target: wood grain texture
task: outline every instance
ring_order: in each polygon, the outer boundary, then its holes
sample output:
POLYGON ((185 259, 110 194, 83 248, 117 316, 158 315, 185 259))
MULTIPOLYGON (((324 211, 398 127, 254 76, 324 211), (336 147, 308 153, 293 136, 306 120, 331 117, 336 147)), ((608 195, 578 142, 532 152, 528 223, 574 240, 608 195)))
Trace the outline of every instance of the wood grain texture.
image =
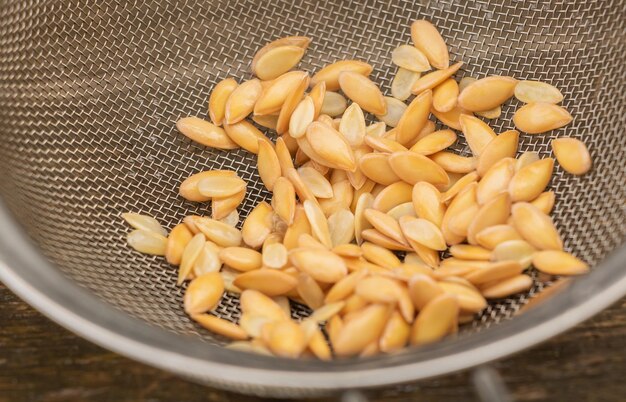
MULTIPOLYGON (((245 402, 262 400, 208 388, 181 379, 170 374, 133 361, 103 349, 63 329, 38 313, 0 284, 0 402, 91 402, 95 401, 136 402, 202 401, 245 402)), ((544 344, 495 364, 517 401, 623 401, 626 397, 626 298, 591 320, 544 344)), ((378 391, 367 394, 371 401, 448 401, 463 402, 477 400, 466 373, 460 373, 403 387, 397 390, 378 391)), ((318 400, 328 402, 338 399, 328 398, 318 400)))

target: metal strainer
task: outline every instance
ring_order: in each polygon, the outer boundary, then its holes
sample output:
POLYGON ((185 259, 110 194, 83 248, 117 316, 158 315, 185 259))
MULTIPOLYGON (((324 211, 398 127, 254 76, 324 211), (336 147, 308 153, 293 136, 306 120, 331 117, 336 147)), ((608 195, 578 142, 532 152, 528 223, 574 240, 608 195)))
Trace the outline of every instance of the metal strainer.
MULTIPOLYGON (((318 1, 190 0, 81 2, 29 0, 9 0, 0 4, 0 187, 1 279, 16 292, 53 319, 97 343, 144 362, 224 388, 266 395, 303 395, 334 390, 401 383, 469 367, 516 352, 580 322, 626 293, 625 207, 626 185, 626 94, 622 87, 626 79, 626 11, 622 0, 492 2, 486 1, 318 1), (549 141, 558 135, 581 138, 589 147, 595 165, 591 173, 577 178, 558 169, 551 185, 558 198, 554 216, 568 249, 595 267, 593 273, 552 298, 550 303, 509 320, 528 300, 545 288, 538 278, 529 293, 493 303, 455 340, 394 355, 332 362, 294 361, 243 354, 220 347, 226 341, 210 334, 190 321, 181 308, 184 289, 176 286, 176 270, 162 260, 133 252, 124 242, 128 229, 119 214, 129 211, 151 214, 169 228, 190 213, 208 214, 207 206, 187 202, 177 195, 178 183, 196 171, 221 168, 234 169, 248 182, 248 196, 240 212, 244 218, 252 206, 269 197, 256 174, 256 158, 245 151, 219 152, 193 144, 175 130, 175 120, 186 115, 206 116, 208 94, 215 83, 228 76, 245 79, 254 52, 268 41, 282 36, 300 34, 314 38, 301 67, 312 72, 329 62, 347 58, 365 59, 375 67, 374 78, 388 94, 394 70, 390 58, 392 48, 410 42, 409 25, 417 18, 426 18, 439 27, 451 50, 451 60, 466 62, 457 77, 499 74, 550 82, 564 92, 564 106, 574 115, 574 124, 547 135, 522 136, 521 149, 550 155, 549 141)), ((237 297, 226 297, 218 309, 219 316, 232 320, 239 318, 237 297)), ((499 132, 512 128, 511 118, 518 102, 510 101, 494 128, 499 132)), ((293 314, 300 317, 307 312, 294 306, 293 314)), ((456 150, 466 152, 463 142, 456 150)))

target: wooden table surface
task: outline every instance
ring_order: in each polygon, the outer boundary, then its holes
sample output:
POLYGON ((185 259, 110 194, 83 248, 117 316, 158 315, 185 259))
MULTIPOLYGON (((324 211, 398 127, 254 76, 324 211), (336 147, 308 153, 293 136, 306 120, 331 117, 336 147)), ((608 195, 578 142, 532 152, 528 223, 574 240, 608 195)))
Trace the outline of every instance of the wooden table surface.
MULTIPOLYGON (((262 399, 224 392, 185 381, 173 375, 133 361, 108 351, 80 338, 52 322, 28 306, 0 284, 0 402, 71 402, 96 401, 133 402, 258 401, 262 399)), ((626 299, 591 320, 546 343, 495 364, 516 401, 626 401, 626 299)), ((465 372, 415 384, 402 391, 379 391, 368 394, 371 401, 449 401, 460 402, 477 400, 465 372)), ((330 398, 323 401, 337 400, 330 398)))

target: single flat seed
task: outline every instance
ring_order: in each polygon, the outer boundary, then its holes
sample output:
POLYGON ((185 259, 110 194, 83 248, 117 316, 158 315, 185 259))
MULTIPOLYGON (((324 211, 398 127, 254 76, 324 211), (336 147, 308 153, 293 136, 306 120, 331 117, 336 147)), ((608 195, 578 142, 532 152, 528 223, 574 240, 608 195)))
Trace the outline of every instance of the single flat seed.
POLYGON ((341 118, 338 132, 342 134, 351 147, 355 148, 360 146, 364 141, 366 126, 363 111, 357 103, 353 103, 346 109, 341 118))
POLYGON ((293 71, 284 74, 272 81, 263 91, 254 106, 254 116, 261 116, 279 113, 282 106, 289 95, 297 88, 300 83, 307 75, 307 73, 302 71, 293 71))
POLYGON ((441 225, 442 232, 446 240, 447 244, 451 245, 458 244, 464 241, 463 237, 455 234, 450 230, 449 223, 452 218, 464 211, 477 204, 476 199, 476 193, 477 183, 474 182, 469 184, 454 197, 448 206, 441 225))
POLYGON ((500 243, 510 240, 523 240, 519 234, 515 229, 515 228, 509 225, 496 225, 484 229, 475 235, 478 244, 487 249, 492 250, 500 243))
MULTIPOLYGON (((222 218, 216 220, 218 220, 229 225, 230 226, 235 227, 238 225, 239 221, 239 212, 235 209, 229 213, 229 214, 222 218)), ((214 216, 213 219, 217 219, 214 216)))
POLYGON ((198 190, 200 194, 206 197, 217 198, 226 198, 246 190, 246 182, 235 176, 211 176, 213 177, 208 177, 202 180, 198 183, 198 190))
POLYGON ((426 20, 415 20, 411 26, 411 38, 416 48, 417 48, 425 55, 432 66, 437 69, 446 69, 449 65, 449 55, 447 45, 435 26, 430 22, 426 20))
POLYGON ((310 200, 305 200, 303 204, 306 216, 311 226, 311 232, 325 247, 332 248, 332 241, 330 236, 330 232, 327 219, 318 204, 310 200))
POLYGON ((492 260, 497 262, 504 261, 516 261, 525 269, 529 267, 532 261, 533 256, 537 249, 524 240, 509 240, 498 244, 493 250, 491 257, 492 260))
POLYGON ((323 306, 324 302, 324 293, 316 281, 309 275, 305 273, 299 273, 297 280, 298 281, 297 288, 298 293, 307 306, 313 309, 318 309, 323 306))
POLYGON ((324 98, 321 109, 320 113, 323 115, 327 115, 332 117, 339 116, 343 114, 347 107, 347 100, 340 94, 335 92, 327 91, 324 98))
POLYGON ((569 253, 561 251, 550 250, 538 252, 534 255, 532 263, 539 271, 552 275, 578 275, 587 273, 589 270, 589 266, 584 262, 569 253))
POLYGON ((518 171, 511 180, 508 189, 513 202, 522 201, 531 201, 537 198, 546 188, 552 176, 554 161, 552 158, 545 158, 528 165, 518 171))
POLYGON ((516 175, 514 169, 515 163, 512 158, 505 158, 493 165, 485 174, 478 184, 477 189, 477 200, 480 205, 482 205, 491 200, 499 194, 510 189, 510 184, 515 175, 516 175))
POLYGON ((219 254, 220 259, 228 266, 239 271, 249 271, 261 268, 262 264, 262 254, 252 249, 241 247, 226 247, 221 250, 219 254))
POLYGON ((478 211, 468 229, 467 237, 470 244, 477 244, 476 239, 476 234, 488 227, 506 223, 509 217, 511 210, 511 201, 509 195, 506 193, 501 193, 484 204, 478 211))
POLYGON ((433 108, 440 112, 448 112, 456 106, 459 93, 459 89, 458 85, 454 79, 449 78, 434 88, 433 93, 433 108))
POLYGON ((277 123, 278 117, 277 115, 256 115, 252 117, 252 120, 259 125, 265 128, 272 130, 276 130, 277 123))
POLYGON ((352 171, 356 170, 356 163, 354 154, 349 144, 339 132, 323 123, 315 122, 308 126, 306 133, 306 138, 313 149, 322 159, 333 165, 345 170, 352 171))
POLYGON ((349 258, 357 258, 362 256, 362 249, 358 245, 350 243, 343 243, 345 244, 340 244, 334 247, 333 247, 332 251, 336 254, 342 257, 349 258))
POLYGON ((288 225, 292 224, 294 219, 296 204, 296 195, 294 186, 286 177, 279 177, 274 184, 273 193, 271 204, 276 214, 288 225))
POLYGON ((275 243, 271 244, 267 244, 263 246, 262 261, 264 266, 270 268, 279 269, 285 267, 288 261, 288 251, 285 246, 281 243, 275 243))
POLYGON ((556 104, 561 102, 563 99, 562 93, 556 88, 548 83, 536 81, 521 81, 516 85, 514 93, 516 98, 522 102, 527 103, 543 102, 556 104))
POLYGON ((408 246, 404 243, 397 242, 397 241, 384 235, 375 229, 366 229, 361 232, 362 241, 363 240, 370 242, 379 246, 390 250, 399 251, 411 251, 411 247, 408 246))
POLYGON ((513 224, 515 228, 525 240, 536 248, 542 250, 562 250, 563 245, 560 237, 550 217, 541 212, 540 210, 531 204, 522 202, 513 205, 512 210, 511 208, 513 224))
POLYGON ((195 262, 202 251, 207 238, 202 233, 198 233, 190 240, 185 248, 181 257, 181 261, 178 273, 177 285, 181 285, 187 278, 192 271, 194 266, 195 262))
POLYGON ((475 112, 476 115, 489 119, 495 119, 501 116, 502 110, 501 106, 497 106, 493 108, 488 110, 475 112))
POLYGON ((459 307, 455 296, 448 294, 443 294, 436 297, 423 307, 414 322, 411 332, 410 340, 412 345, 419 345, 431 343, 439 340, 449 333, 452 326, 459 312, 459 307))
POLYGON ((292 321, 280 321, 273 324, 270 332, 268 345, 271 351, 276 355, 281 357, 294 358, 299 357, 307 346, 307 342, 302 329, 299 325, 292 321))
POLYGON ((499 161, 505 158, 514 158, 516 154, 518 146, 519 134, 516 130, 510 130, 502 133, 493 139, 484 147, 478 160, 477 172, 480 176, 484 176, 489 169, 499 161))
POLYGON ((396 220, 400 219, 403 216, 408 216, 417 217, 415 209, 412 202, 408 202, 394 207, 387 212, 389 216, 396 220))
POLYGON ((271 144, 270 140, 258 129, 253 124, 246 120, 243 120, 233 124, 224 124, 224 128, 229 138, 241 147, 252 153, 257 154, 259 149, 259 142, 264 142, 271 144))
POLYGON ((481 295, 477 289, 470 284, 468 285, 464 282, 459 283, 450 281, 452 277, 438 283, 440 288, 446 293, 455 297, 459 305, 460 311, 468 313, 477 313, 484 309, 487 305, 485 298, 481 295))
POLYGON ((445 240, 441 231, 437 226, 428 220, 419 218, 402 217, 399 222, 405 237, 433 250, 444 250, 447 248, 445 240))
POLYGON ((468 115, 461 115, 459 120, 466 140, 472 152, 476 156, 480 156, 489 143, 496 138, 496 134, 486 123, 475 117, 468 115))
POLYGON ((470 184, 475 182, 480 178, 476 172, 470 172, 463 176, 457 181, 447 190, 441 196, 441 202, 446 203, 450 202, 454 197, 470 184))
POLYGON ((230 95, 238 86, 237 82, 232 78, 228 78, 219 82, 213 89, 209 98, 208 107, 209 116, 213 124, 217 126, 221 126, 225 115, 226 103, 230 95))
POLYGON ((411 151, 424 155, 430 155, 444 150, 456 142, 457 138, 456 134, 451 130, 439 130, 427 135, 418 141, 416 144, 411 147, 411 151))
POLYGON ((314 75, 311 80, 311 84, 315 85, 320 82, 324 81, 326 84, 327 91, 336 91, 340 88, 339 77, 342 72, 354 72, 367 77, 372 72, 373 68, 372 66, 364 62, 355 60, 343 60, 328 65, 323 68, 314 75))
POLYGON ((389 308, 383 305, 375 304, 365 308, 357 313, 347 322, 343 326, 334 340, 333 345, 335 352, 338 356, 353 356, 360 353, 371 343, 378 339, 384 329, 389 313, 389 308))
POLYGON ((288 37, 280 38, 269 43, 262 47, 255 55, 251 64, 251 68, 254 72, 256 65, 261 57, 263 57, 266 53, 275 48, 283 46, 297 46, 305 50, 306 50, 312 39, 304 36, 290 36, 288 37))
POLYGON ((410 332, 410 327, 399 312, 394 312, 391 317, 390 317, 380 338, 379 345, 381 351, 387 353, 393 352, 402 349, 408 343, 410 332))
POLYGON ((234 281, 234 285, 242 289, 251 289, 256 290, 268 296, 274 296, 281 295, 295 288, 298 282, 294 277, 278 270, 270 269, 257 269, 259 270, 248 271, 237 276, 234 281))
POLYGON ((392 51, 391 57, 393 63, 399 67, 416 72, 422 72, 430 70, 430 65, 428 60, 424 54, 416 47, 409 45, 401 45, 392 51))
POLYGON ((374 150, 383 153, 391 153, 399 151, 405 151, 408 149, 397 142, 393 140, 381 137, 377 137, 369 135, 365 136, 365 144, 370 147, 374 150))
POLYGON ((463 108, 470 111, 483 111, 492 109, 502 104, 513 96, 514 90, 518 82, 517 80, 511 77, 501 76, 493 76, 480 79, 468 85, 460 94, 458 100, 459 105, 463 108))
POLYGON ((590 155, 588 150, 584 143, 577 139, 571 138, 558 138, 551 141, 551 145, 555 156, 562 168, 569 173, 576 175, 581 175, 586 173, 591 169, 592 163, 590 155))
POLYGON ((301 167, 297 169, 297 170, 302 180, 312 193, 318 198, 333 198, 333 192, 332 187, 329 181, 319 172, 311 167, 301 167))
POLYGON ((372 263, 389 269, 397 267, 401 265, 401 262, 394 253, 384 247, 368 242, 364 242, 361 246, 363 253, 364 258, 372 263))
POLYGON ((246 191, 245 189, 232 196, 224 198, 216 198, 212 200, 212 204, 211 213, 213 219, 222 220, 235 213, 237 221, 234 226, 238 223, 239 216, 236 209, 241 203, 245 197, 246 191))
POLYGON ((412 94, 411 89, 415 83, 420 77, 420 73, 399 67, 395 76, 392 82, 391 89, 391 93, 393 97, 401 101, 407 100, 412 94))
POLYGON ((161 234, 146 230, 140 229, 136 229, 128 234, 127 239, 128 244, 135 250, 142 253, 161 256, 165 255, 167 247, 167 238, 161 234))
POLYGON ((290 251, 290 259, 294 266, 303 272, 308 274, 317 281, 329 283, 336 283, 347 275, 347 268, 344 262, 341 258, 330 251, 316 248, 301 248, 290 251))
POLYGON ((191 315, 204 313, 216 307, 222 297, 224 290, 224 286, 221 275, 217 271, 199 276, 190 282, 185 292, 184 299, 184 308, 186 313, 191 315))
POLYGON ((331 240, 333 247, 346 244, 351 243, 354 238, 355 219, 353 213, 348 209, 339 209, 328 217, 328 224, 331 240))
POLYGON ((199 217, 195 219, 195 223, 200 232, 201 232, 205 235, 207 239, 212 241, 218 245, 224 247, 237 246, 241 243, 242 237, 241 233, 238 229, 220 221, 204 217, 199 217))
POLYGON ((289 127, 289 134, 294 138, 299 138, 306 134, 306 130, 309 124, 313 122, 315 115, 315 105, 312 98, 310 96, 306 96, 297 106, 290 118, 289 127))
POLYGON ((397 220, 386 213, 370 208, 364 211, 364 216, 374 228, 384 235, 400 243, 406 244, 406 241, 397 220))
POLYGON ((288 132, 289 124, 291 116, 303 97, 307 87, 309 85, 310 79, 307 73, 300 81, 295 89, 288 94, 279 112, 276 127, 276 131, 279 135, 288 132))
POLYGON ((379 137, 381 137, 385 135, 386 131, 386 124, 383 122, 375 122, 377 123, 373 123, 366 128, 366 136, 379 137))
POLYGON ((313 101, 314 107, 314 120, 320 115, 326 94, 326 83, 323 81, 313 85, 313 87, 310 92, 309 95, 313 101))
POLYGON ((241 234, 244 242, 249 246, 256 249, 260 247, 272 230, 273 224, 272 220, 273 210, 269 204, 265 202, 261 202, 253 209, 243 223, 241 234))
POLYGON ((491 250, 486 249, 482 247, 462 244, 463 245, 454 245, 450 247, 449 251, 452 256, 456 258, 470 260, 479 260, 490 261, 492 254, 491 250))
POLYGON ((242 292, 240 298, 240 305, 242 314, 248 314, 254 316, 264 317, 272 321, 280 321, 290 319, 284 311, 273 299, 256 290, 249 289, 242 292))
POLYGON ((394 152, 389 158, 389 163, 393 171, 404 181, 412 185, 422 181, 428 182, 432 184, 448 184, 449 178, 444 169, 427 157, 411 151, 405 151, 403 152, 394 152))
POLYGON ((173 265, 178 265, 180 264, 183 252, 187 245, 191 240, 193 236, 192 232, 188 228, 184 223, 182 223, 175 226, 170 233, 167 239, 165 254, 167 262, 173 265))
POLYGON ((432 300, 443 293, 443 289, 440 288, 436 281, 431 278, 430 276, 422 274, 416 274, 409 280, 408 287, 409 293, 416 309, 421 310, 432 300))
POLYGON ((541 194, 535 199, 530 203, 539 209, 542 212, 548 216, 552 210, 554 206, 555 200, 555 194, 552 190, 541 194))
POLYGON ((248 339, 248 334, 239 326, 228 321, 209 314, 194 314, 190 317, 203 327, 214 333, 236 340, 244 340, 248 339))
POLYGON ((512 277, 521 274, 524 269, 520 263, 516 261, 500 261, 492 264, 486 268, 473 271, 465 276, 466 279, 473 284, 478 285, 490 282, 491 281, 500 280, 512 277))
POLYGON ((387 112, 383 115, 377 115, 376 117, 390 127, 396 127, 407 109, 407 105, 403 102, 399 100, 392 97, 384 97, 387 112))
POLYGON ((355 288, 357 283, 368 274, 367 270, 360 270, 351 273, 333 285, 326 294, 325 301, 327 305, 344 300, 353 294, 355 288))
POLYGON ((354 217, 355 215, 354 223, 355 237, 357 244, 362 244, 362 237, 361 235, 364 230, 371 228, 371 226, 364 214, 364 211, 372 205, 374 201, 374 197, 369 193, 364 193, 359 196, 354 211, 354 217))
POLYGON ((167 232, 156 219, 150 216, 140 214, 136 213, 123 213, 122 218, 132 227, 136 229, 144 230, 152 232, 159 234, 163 236, 167 236, 167 232))
POLYGON ((394 207, 403 203, 412 201, 412 194, 413 186, 402 181, 398 181, 383 188, 375 197, 372 207, 382 212, 387 212, 394 207))
POLYGON ((572 121, 572 117, 563 107, 549 103, 540 103, 530 103, 525 105, 516 111, 513 117, 513 121, 515 125, 519 130, 529 134, 539 134, 560 128, 568 124, 572 121))
POLYGON ((185 117, 177 121, 176 126, 181 133, 192 140, 197 142, 205 146, 221 149, 234 149, 239 146, 229 138, 223 129, 205 120, 195 117, 185 117))
POLYGON ((400 177, 393 171, 389 163, 389 154, 381 153, 370 153, 361 157, 359 163, 359 169, 366 177, 375 182, 385 185, 389 185, 400 181, 400 177))
POLYGON ((196 277, 209 273, 214 272, 219 272, 222 266, 222 262, 219 257, 220 247, 213 243, 214 242, 206 241, 200 253, 194 262, 193 267, 193 272, 196 277))
POLYGON ((304 54, 305 49, 299 46, 290 45, 274 47, 261 55, 256 61, 253 71, 256 76, 263 80, 271 80, 278 77, 298 64, 304 54))
POLYGON ((398 291, 399 285, 394 280, 380 276, 370 276, 360 280, 357 284, 355 290, 355 294, 362 297, 366 300, 372 303, 393 303, 397 301, 398 297, 398 291))
POLYGON ((477 168, 478 159, 474 157, 467 157, 456 154, 452 152, 445 151, 441 151, 429 156, 430 159, 447 172, 465 174, 473 171, 477 168))
POLYGON ((412 88, 412 94, 419 94, 429 89, 433 89, 440 84, 453 75, 463 64, 463 62, 459 62, 455 64, 446 68, 435 71, 421 76, 415 83, 412 88))
POLYGON ((357 103, 364 110, 377 115, 384 115, 387 111, 383 96, 380 90, 368 77, 355 72, 347 71, 339 73, 339 83, 343 92, 348 98, 357 103))
POLYGON ((462 130, 462 127, 460 121, 461 116, 468 115, 473 115, 473 113, 461 108, 458 104, 451 110, 447 112, 440 112, 435 109, 431 109, 432 114, 440 121, 447 126, 454 129, 458 130, 462 130))
POLYGON ((532 278, 528 275, 522 274, 497 282, 481 288, 481 292, 485 298, 490 299, 504 298, 529 290, 533 284, 532 278))
POLYGON ((404 112, 396 127, 396 141, 403 145, 408 143, 417 137, 425 126, 427 122, 432 102, 432 91, 427 90, 422 93, 413 99, 404 112))
POLYGON ((233 91, 228 98, 225 108, 225 123, 231 125, 243 120, 245 118, 252 112, 255 104, 262 92, 262 87, 260 81, 257 79, 253 79, 243 83, 233 90, 233 91))

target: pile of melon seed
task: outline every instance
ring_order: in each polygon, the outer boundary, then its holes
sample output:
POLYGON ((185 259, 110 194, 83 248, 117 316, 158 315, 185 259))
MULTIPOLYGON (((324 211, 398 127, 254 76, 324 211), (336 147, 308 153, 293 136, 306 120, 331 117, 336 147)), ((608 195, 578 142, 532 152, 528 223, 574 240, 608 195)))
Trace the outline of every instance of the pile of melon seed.
MULTIPOLYGON (((195 117, 180 118, 176 126, 182 134, 203 145, 224 150, 243 148, 258 156, 258 175, 273 196, 271 203, 261 202, 249 213, 240 229, 237 208, 246 196, 246 183, 233 171, 218 170, 198 172, 180 184, 180 195, 190 202, 211 202, 211 217, 189 216, 167 233, 154 218, 134 213, 123 214, 133 228, 127 242, 138 252, 164 256, 171 265, 178 266, 178 284, 189 281, 184 298, 184 310, 198 324, 215 333, 234 340, 230 348, 292 358, 312 356, 326 360, 336 357, 367 356, 434 342, 452 334, 487 306, 487 302, 528 290, 533 282, 527 271, 534 268, 548 275, 577 275, 588 271, 586 263, 563 251, 562 240, 549 215, 555 202, 555 192, 547 191, 555 161, 529 151, 517 156, 520 133, 536 135, 560 128, 573 119, 560 105, 562 93, 550 84, 499 76, 453 79, 463 62, 450 65, 448 48, 434 25, 421 19, 411 25, 412 45, 402 45, 392 52, 392 62, 399 67, 387 97, 369 77, 373 68, 366 61, 340 60, 312 74, 295 69, 311 41, 307 37, 286 37, 263 46, 251 61, 255 77, 240 84, 230 77, 215 85, 207 107, 211 121, 195 117), (483 119, 498 119, 502 104, 513 96, 526 104, 513 115, 514 129, 496 134, 483 119), (211 314, 225 292, 240 293, 241 317, 237 324, 211 314), (311 307, 313 315, 299 322, 290 318, 290 300, 311 307), (446 149, 455 143, 460 130, 474 156, 462 156, 446 149), (277 132, 275 144, 257 126, 277 132), (379 122, 366 126, 365 112, 374 115, 379 122), (450 129, 436 130, 431 116, 450 129), (440 259, 445 250, 453 257, 440 259)), ((555 157, 565 171, 579 176, 591 168, 590 156, 584 144, 570 137, 551 141, 555 157)))

